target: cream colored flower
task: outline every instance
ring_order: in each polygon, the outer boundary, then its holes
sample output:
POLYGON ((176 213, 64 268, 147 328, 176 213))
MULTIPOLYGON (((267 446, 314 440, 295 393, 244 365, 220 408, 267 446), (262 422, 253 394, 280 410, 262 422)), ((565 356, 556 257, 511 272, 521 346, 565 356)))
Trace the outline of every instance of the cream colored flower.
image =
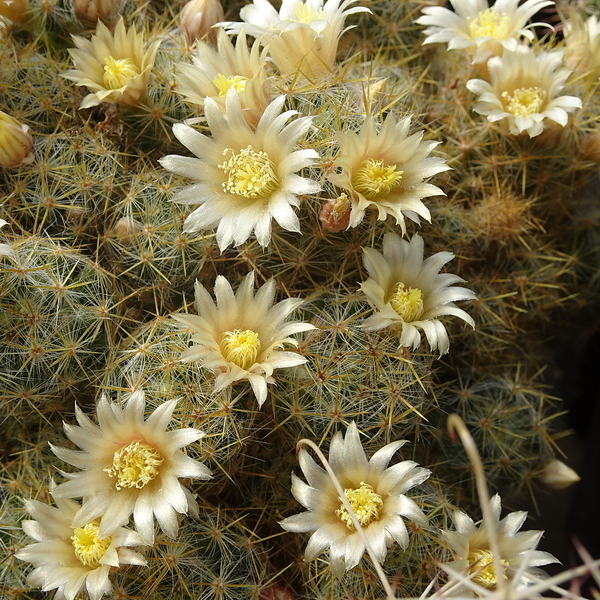
POLYGON ((419 223, 419 216, 430 221, 430 213, 421 200, 425 197, 445 194, 436 186, 422 181, 426 178, 449 169, 442 158, 427 157, 440 142, 422 141, 423 131, 409 135, 410 117, 398 120, 389 113, 378 131, 373 117, 367 117, 359 132, 338 133, 339 153, 334 163, 335 173, 328 175, 327 179, 347 192, 352 204, 349 227, 356 227, 363 219, 367 208, 371 207, 378 211, 378 220, 384 220, 391 214, 405 234, 405 216, 419 223))
POLYGON ((418 235, 414 235, 409 243, 393 233, 386 233, 383 242, 383 255, 371 248, 364 248, 364 264, 371 278, 359 286, 376 312, 364 321, 363 328, 373 331, 392 326, 400 329, 400 346, 417 348, 422 340, 420 330, 424 332, 432 352, 439 349, 440 355, 447 353, 449 348, 448 334, 439 317, 446 315, 457 316, 473 327, 473 319, 464 311, 455 306, 454 301, 476 298, 472 291, 462 287, 448 287, 455 283, 465 281, 456 275, 438 272, 444 265, 455 257, 451 252, 439 252, 423 261, 424 240, 418 235))
POLYGON ((490 83, 480 79, 469 80, 466 85, 469 90, 479 96, 479 100, 473 108, 477 113, 486 116, 490 122, 505 121, 511 134, 516 135, 527 132, 530 137, 538 136, 544 129, 544 121, 548 119, 564 127, 568 121, 568 113, 582 106, 581 100, 573 96, 558 96, 571 72, 568 68, 561 68, 564 54, 564 50, 555 50, 536 54, 527 47, 519 47, 515 52, 505 51, 502 57, 494 57, 488 61, 490 83))
MULTIPOLYGON (((340 0, 301 0, 283 0, 279 12, 266 0, 254 0, 253 4, 245 5, 240 12, 240 17, 245 23, 246 33, 269 45, 269 52, 275 64, 283 75, 289 75, 299 71, 307 77, 314 78, 331 73, 335 62, 339 38, 348 28, 344 29, 345 18, 349 15, 361 12, 372 12, 367 7, 358 7, 348 8, 358 0, 343 0, 340 6, 340 0)), ((244 24, 233 22, 222 23, 229 33, 238 33, 244 24)))
POLYGON ((486 595, 488 590, 495 589, 500 577, 511 582, 512 589, 522 589, 537 582, 544 573, 536 567, 559 562, 555 557, 548 553, 535 549, 543 535, 542 531, 518 532, 528 515, 525 511, 512 512, 500 521, 501 505, 501 498, 497 494, 490 499, 490 506, 500 554, 497 558, 501 573, 497 572, 489 540, 487 523, 482 521, 478 528, 471 518, 461 511, 455 511, 453 518, 457 531, 442 531, 442 535, 456 555, 456 560, 439 565, 450 574, 459 573, 470 576, 473 583, 482 587, 481 593, 466 587, 461 590, 463 595, 480 596, 486 595), (518 582, 512 582, 515 576, 519 577, 518 582))
POLYGON ((578 73, 584 74, 591 79, 598 79, 600 75, 600 22, 596 15, 591 15, 585 22, 577 11, 571 10, 569 14, 569 18, 564 25, 564 40, 566 45, 565 60, 566 65, 578 73))
POLYGON ((75 64, 75 69, 64 72, 62 76, 75 82, 79 86, 85 86, 92 92, 84 98, 80 108, 89 108, 97 105, 101 102, 109 102, 125 105, 136 105, 142 101, 146 93, 150 74, 160 42, 156 40, 144 51, 144 36, 133 28, 126 30, 123 20, 119 19, 113 35, 102 22, 98 21, 96 32, 89 41, 81 37, 73 36, 73 40, 77 48, 68 50, 75 64))
POLYGON ((461 49, 472 55, 473 63, 483 63, 492 56, 501 55, 504 49, 515 51, 522 37, 532 42, 534 35, 530 30, 534 25, 526 25, 533 15, 543 8, 555 4, 550 0, 527 0, 521 4, 516 0, 498 0, 490 7, 487 0, 450 0, 453 11, 440 6, 429 6, 423 9, 423 15, 415 22, 428 26, 424 33, 428 36, 422 44, 441 43, 448 43, 448 50, 461 49))
POLYGON ((205 99, 205 113, 214 139, 206 137, 185 124, 175 124, 173 130, 176 137, 199 158, 171 155, 158 160, 167 170, 198 180, 197 184, 178 192, 172 200, 181 204, 202 204, 188 216, 184 225, 184 232, 195 232, 217 227, 216 238, 221 252, 233 243, 237 246, 245 242, 254 231, 260 246, 267 246, 271 238, 271 222, 273 218, 287 231, 299 232, 299 220, 292 207, 300 204, 300 195, 317 193, 320 189, 318 182, 296 175, 298 171, 313 164, 318 155, 314 149, 293 150, 296 144, 311 126, 311 118, 302 117, 285 124, 296 111, 281 112, 286 98, 282 95, 269 104, 254 131, 244 119, 239 95, 232 86, 226 94, 226 110, 224 115, 216 101, 210 98, 205 99))
POLYGON ((195 284, 195 300, 198 315, 179 313, 170 316, 193 331, 192 340, 194 344, 183 353, 180 360, 184 362, 198 362, 216 374, 215 391, 222 390, 236 381, 249 380, 260 407, 267 398, 267 384, 275 382, 272 376, 275 369, 295 366, 305 363, 306 359, 297 353, 283 350, 284 346, 297 346, 297 341, 290 335, 314 329, 312 324, 295 321, 285 322, 289 315, 303 303, 301 299, 289 298, 273 305, 275 294, 275 282, 271 279, 253 295, 254 272, 250 272, 244 279, 235 295, 228 281, 222 276, 217 277, 215 283, 216 306, 207 290, 197 280, 195 284))
MULTIPOLYGON (((419 466, 413 461, 402 461, 388 468, 391 458, 408 440, 397 441, 384 446, 368 460, 362 447, 357 426, 353 421, 347 428, 345 438, 341 432, 337 432, 332 439, 329 455, 330 465, 344 490, 347 499, 357 517, 378 560, 383 563, 389 546, 396 542, 405 550, 409 542, 408 532, 402 516, 421 525, 427 525, 427 518, 415 502, 404 494, 424 481, 430 476, 430 471, 419 466)), ((365 546, 353 524, 351 518, 329 476, 311 457, 305 450, 301 449, 298 456, 300 465, 308 485, 292 473, 292 494, 308 511, 284 519, 280 524, 285 530, 295 532, 313 532, 305 551, 306 560, 312 560, 329 548, 332 571, 338 576, 357 565, 365 551, 365 546)))
POLYGON ((266 61, 266 50, 261 51, 257 40, 249 51, 243 28, 238 36, 234 46, 223 29, 218 30, 218 48, 216 52, 209 44, 202 42, 197 43, 193 65, 182 63, 178 64, 178 91, 191 102, 203 106, 206 97, 212 98, 224 113, 228 88, 233 88, 239 94, 242 110, 248 122, 253 125, 257 124, 271 99, 268 87, 265 69, 266 61))
POLYGON ((119 527, 108 536, 100 537, 98 522, 92 521, 73 528, 72 523, 81 506, 74 501, 59 497, 55 499, 57 507, 50 506, 34 500, 25 502, 25 509, 34 520, 23 520, 23 531, 37 542, 26 546, 16 553, 16 557, 31 564, 35 567, 27 579, 30 586, 41 588, 43 592, 55 590, 54 600, 74 600, 84 589, 92 600, 98 600, 113 590, 108 573, 124 564, 146 565, 145 557, 129 548, 133 546, 142 546, 143 542, 138 533, 119 527))
POLYGON ((76 406, 76 415, 79 426, 63 425, 70 440, 81 448, 81 452, 53 446, 52 450, 61 460, 83 470, 75 473, 63 473, 70 480, 57 486, 53 493, 56 498, 83 498, 83 505, 73 517, 73 527, 80 527, 99 519, 99 537, 108 536, 127 522, 132 512, 136 529, 146 544, 152 544, 154 539, 154 516, 162 530, 171 538, 175 538, 179 528, 177 513, 198 512, 197 504, 191 492, 181 485, 177 478, 209 479, 212 475, 206 466, 184 454, 180 449, 204 436, 203 432, 191 428, 166 431, 177 402, 173 400, 165 402, 144 421, 145 400, 144 392, 133 392, 124 408, 102 396, 97 406, 98 426, 94 423, 76 406))

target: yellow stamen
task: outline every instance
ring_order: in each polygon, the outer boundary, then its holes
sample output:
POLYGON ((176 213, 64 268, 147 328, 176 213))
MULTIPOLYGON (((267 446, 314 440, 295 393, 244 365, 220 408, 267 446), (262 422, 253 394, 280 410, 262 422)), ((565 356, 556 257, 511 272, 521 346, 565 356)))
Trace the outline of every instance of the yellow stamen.
POLYGON ((538 87, 531 87, 527 88, 516 88, 511 96, 508 92, 503 92, 501 97, 505 99, 505 109, 513 115, 521 117, 527 117, 533 114, 540 113, 545 102, 547 94, 546 90, 538 87))
POLYGON ((118 59, 114 59, 111 55, 105 59, 103 82, 106 89, 118 89, 126 85, 130 79, 140 74, 139 70, 135 63, 130 58, 118 59))
POLYGON ((152 446, 140 441, 134 441, 114 453, 112 466, 103 469, 109 476, 118 478, 115 486, 118 491, 124 488, 135 488, 140 489, 144 487, 154 479, 159 473, 159 467, 164 460, 160 453, 152 446))
POLYGON ((354 189, 370 200, 386 195, 396 186, 400 183, 403 173, 401 170, 396 170, 397 165, 385 165, 383 160, 376 160, 370 159, 362 162, 353 177, 351 182, 354 189))
POLYGON ((469 22, 469 30, 472 38, 483 37, 491 37, 497 40, 502 40, 510 37, 510 18, 504 13, 496 12, 493 8, 489 8, 479 13, 477 17, 469 22))
POLYGON ((220 346, 223 357, 229 362, 233 363, 242 369, 248 370, 256 361, 261 349, 261 343, 258 334, 250 330, 241 330, 237 329, 235 330, 226 332, 222 334, 220 346))
POLYGON ((320 19, 324 19, 325 15, 322 10, 314 11, 311 6, 310 6, 305 3, 299 2, 295 7, 296 18, 295 21, 306 24, 310 24, 314 20, 320 19))
MULTIPOLYGON (((494 589, 498 581, 498 577, 495 571, 493 557, 493 553, 489 550, 480 550, 471 551, 468 556, 469 572, 473 576, 472 581, 488 589, 494 589)), ((506 560, 500 560, 502 567, 501 577, 506 580, 507 576, 505 570, 509 566, 506 560)))
MULTIPOLYGON (((361 526, 365 527, 374 521, 379 520, 379 512, 383 507, 383 500, 380 495, 375 492, 372 486, 364 482, 360 482, 360 487, 356 489, 349 488, 344 490, 345 495, 361 526)), ((342 503, 339 508, 335 512, 336 516, 352 531, 356 530, 350 515, 342 503)), ((342 502, 342 498, 338 496, 338 500, 342 502)))
POLYGON ((227 192, 250 199, 267 196, 275 192, 279 186, 280 182, 275 172, 275 166, 265 151, 256 151, 251 145, 237 152, 229 148, 223 151, 223 155, 231 154, 231 158, 217 166, 224 171, 228 180, 222 183, 223 189, 227 192))
POLYGON ((221 97, 226 96, 228 90, 232 87, 238 92, 244 92, 248 78, 239 75, 226 77, 226 76, 220 73, 211 81, 219 91, 219 96, 221 97))
POLYGON ((76 556, 84 566, 95 568, 100 567, 100 561, 111 544, 112 537, 108 536, 98 540, 99 525, 98 522, 92 522, 81 528, 73 528, 74 535, 70 538, 75 551, 76 556))
POLYGON ((424 311, 421 289, 406 287, 404 283, 400 282, 394 286, 392 295, 389 301, 392 307, 399 316, 407 323, 412 322, 420 318, 424 311))

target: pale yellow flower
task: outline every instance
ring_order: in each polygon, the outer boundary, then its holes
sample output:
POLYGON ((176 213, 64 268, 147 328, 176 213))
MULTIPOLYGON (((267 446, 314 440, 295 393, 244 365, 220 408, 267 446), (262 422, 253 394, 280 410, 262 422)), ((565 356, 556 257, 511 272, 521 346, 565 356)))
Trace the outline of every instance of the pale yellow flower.
POLYGON ((442 158, 428 157, 431 152, 439 143, 435 141, 422 141, 423 131, 409 135, 410 117, 398 120, 390 112, 379 129, 371 116, 367 118, 358 132, 338 132, 339 153, 333 164, 334 172, 327 177, 333 184, 346 191, 351 203, 349 227, 356 227, 363 219, 368 208, 377 210, 379 220, 384 220, 391 214, 405 233, 405 216, 419 223, 419 216, 430 221, 430 213, 421 200, 425 197, 445 194, 440 188, 422 180, 449 169, 442 158))
POLYGON ((426 38, 422 44, 441 43, 448 43, 448 50, 460 49, 470 54, 474 63, 483 63, 492 56, 501 55, 504 49, 515 50, 522 39, 531 41, 535 38, 531 30, 532 25, 526 25, 533 15, 543 8, 554 4, 553 0, 527 0, 521 4, 518 0, 497 0, 491 7, 486 0, 450 0, 453 11, 441 6, 429 6, 423 9, 423 15, 415 22, 428 26, 425 30, 426 38))
MULTIPOLYGON (((322 0, 283 0, 279 12, 266 0, 254 0, 253 4, 245 5, 240 12, 240 17, 245 22, 246 33, 269 45, 269 53, 275 64, 284 76, 299 72, 311 78, 329 74, 334 67, 339 39, 345 30, 344 25, 346 16, 360 12, 371 12, 368 8, 363 6, 348 8, 358 0, 328 0, 324 4, 322 0)), ((238 33, 245 23, 222 22, 228 33, 238 33)))
POLYGON ((568 123, 568 113, 583 105, 578 97, 559 95, 571 71, 567 68, 561 68, 563 64, 564 50, 535 53, 527 47, 521 46, 515 52, 505 51, 502 57, 493 57, 487 63, 490 76, 490 82, 480 79, 469 80, 465 86, 480 97, 472 110, 487 117, 488 121, 505 123, 510 133, 516 135, 526 132, 532 138, 542 133, 547 119, 562 126, 568 123))
POLYGON ((598 79, 600 75, 600 22, 596 15, 591 15, 584 21, 581 15, 572 9, 569 14, 569 18, 564 25, 564 40, 566 45, 565 58, 566 65, 578 73, 584 74, 591 79, 598 79))
POLYGON ((187 428, 170 431, 166 430, 176 405, 176 400, 164 402, 144 421, 145 400, 144 392, 133 392, 124 408, 102 396, 97 406, 98 426, 94 423, 76 406, 76 415, 79 426, 63 425, 70 440, 81 448, 81 452, 55 446, 51 449, 60 459, 83 470, 73 473, 63 473, 70 480, 57 486, 53 493, 55 498, 83 498, 83 504, 73 517, 73 527, 81 527, 98 519, 100 537, 108 536, 127 522, 132 512, 136 529, 146 544, 152 544, 154 539, 154 517, 165 533, 172 538, 176 538, 179 527, 177 514, 197 513, 198 507, 193 495, 179 482, 179 478, 209 479, 211 475, 207 467, 183 453, 180 449, 205 435, 197 429, 187 428))
POLYGON ((238 93, 243 114, 249 123, 256 125, 271 100, 265 69, 266 63, 266 49, 260 50, 260 43, 256 40, 249 50, 244 30, 238 34, 235 47, 223 29, 219 29, 217 39, 218 47, 216 52, 210 45, 199 41, 196 46, 196 54, 193 58, 193 64, 178 63, 178 92, 191 102, 203 106, 207 96, 215 101, 221 110, 225 113, 227 92, 231 87, 238 93))
POLYGON ((73 35, 73 40, 77 48, 68 49, 76 68, 61 74, 66 78, 76 82, 77 86, 85 86, 92 92, 84 98, 80 108, 89 108, 97 105, 101 102, 109 102, 125 105, 138 105, 146 95, 149 77, 160 42, 156 41, 144 49, 144 36, 133 27, 127 30, 122 19, 119 19, 114 34, 99 20, 95 35, 89 40, 73 35))
POLYGON ((499 578, 510 581, 512 590, 520 590, 537 582, 539 577, 545 574, 537 567, 558 562, 550 553, 535 550, 543 534, 542 531, 518 532, 528 515, 525 511, 512 512, 500 521, 501 505, 501 497, 497 494, 490 499, 492 523, 496 536, 500 555, 495 563, 488 536, 488 524, 484 520, 477 527, 470 517, 461 511, 455 511, 453 517, 457 531, 442 531, 442 535, 456 555, 456 560, 439 565, 450 574, 460 573, 469 576, 472 583, 480 587, 482 591, 466 587, 455 592, 468 596, 486 596, 488 590, 496 588, 499 578), (500 572, 496 571, 496 565, 500 565, 500 572), (518 577, 518 581, 513 582, 514 577, 518 577))
POLYGON ((275 294, 275 282, 271 279, 253 295, 254 273, 250 272, 245 278, 235 294, 227 280, 222 276, 218 276, 215 283, 216 306, 208 291, 197 281, 195 285, 195 297, 198 316, 181 313, 173 314, 173 318, 194 332, 192 339, 193 345, 183 353, 180 360, 184 362, 198 362, 216 374, 215 391, 221 390, 235 382, 243 380, 249 381, 260 407, 265 402, 267 395, 267 384, 275 382, 272 376, 275 369, 296 366, 306 362, 306 358, 294 352, 283 350, 287 346, 297 346, 297 341, 290 335, 314 329, 312 324, 295 321, 286 321, 289 315, 304 302, 300 299, 289 298, 273 305, 275 294))
MULTIPOLYGON (((353 421, 348 427, 345 437, 342 432, 337 432, 332 439, 329 455, 329 463, 345 492, 346 497, 355 513, 378 560, 383 563, 389 546, 396 542, 404 549, 408 546, 409 536, 403 517, 424 526, 428 524, 428 519, 414 501, 405 495, 409 490, 425 481, 430 476, 430 471, 417 465, 415 461, 403 461, 387 467, 393 456, 408 440, 397 441, 384 446, 368 460, 361 443, 357 426, 353 421)), ((299 463, 308 484, 292 473, 292 494, 308 511, 284 519, 280 524, 285 530, 298 533, 312 532, 305 553, 306 560, 312 560, 329 548, 331 568, 338 577, 358 564, 365 551, 365 545, 356 529, 330 477, 325 470, 318 466, 306 450, 301 449, 298 455, 299 463)))
POLYGON ((371 248, 364 248, 364 265, 371 277, 359 287, 375 310, 374 314, 365 320, 362 327, 373 332, 390 326, 400 330, 400 346, 416 348, 421 344, 421 330, 425 333, 431 351, 439 350, 441 356, 449 351, 449 340, 447 332, 439 317, 446 315, 452 315, 460 318, 473 327, 474 321, 466 312, 455 305, 455 301, 475 298, 475 294, 466 288, 449 286, 464 281, 456 275, 439 272, 442 267, 455 257, 451 252, 439 252, 423 260, 424 241, 417 233, 409 242, 392 233, 387 233, 383 239, 383 255, 371 248))
POLYGON ((72 522, 81 507, 75 501, 57 497, 55 508, 35 500, 25 501, 25 509, 33 519, 22 521, 23 531, 37 542, 26 546, 16 553, 16 557, 31 564, 35 567, 26 580, 33 587, 40 587, 44 592, 55 590, 54 600, 74 600, 84 589, 92 600, 99 600, 103 595, 112 593, 112 585, 109 578, 109 573, 125 564, 146 565, 144 557, 129 547, 142 546, 143 542, 139 534, 121 527, 115 529, 110 535, 100 537, 98 522, 94 521, 73 526, 72 522))

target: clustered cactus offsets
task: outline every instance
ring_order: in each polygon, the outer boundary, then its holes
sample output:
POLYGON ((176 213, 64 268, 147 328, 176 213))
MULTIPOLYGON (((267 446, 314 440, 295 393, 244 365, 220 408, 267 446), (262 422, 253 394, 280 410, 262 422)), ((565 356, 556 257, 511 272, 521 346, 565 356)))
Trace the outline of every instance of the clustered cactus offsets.
POLYGON ((446 418, 457 412, 473 437, 489 485, 511 510, 538 487, 563 487, 578 477, 560 462, 561 402, 543 381, 549 341, 582 311, 596 316, 600 262, 596 187, 600 160, 600 31, 592 3, 580 2, 577 10, 545 0, 452 1, 446 8, 427 0, 322 0, 242 1, 0 0, 0 365, 0 595, 4 598, 237 599, 384 597, 389 581, 397 597, 429 595, 434 579, 443 596, 477 596, 541 585, 542 566, 555 561, 536 531, 520 531, 526 513, 501 514, 500 498, 480 499, 476 491, 477 460, 448 436, 446 418), (539 9, 558 11, 561 27, 544 27, 539 9), (329 457, 330 473, 302 439, 317 443, 329 457))

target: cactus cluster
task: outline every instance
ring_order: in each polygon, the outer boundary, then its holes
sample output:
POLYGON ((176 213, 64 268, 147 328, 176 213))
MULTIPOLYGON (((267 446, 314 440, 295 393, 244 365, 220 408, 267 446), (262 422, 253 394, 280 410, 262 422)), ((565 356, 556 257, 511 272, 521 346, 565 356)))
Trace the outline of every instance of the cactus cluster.
MULTIPOLYGON (((598 47, 594 2, 580 2, 577 14, 557 6, 565 28, 532 27, 535 12, 552 1, 505 2, 507 14, 478 0, 461 2, 477 14, 458 32, 459 15, 426 0, 283 0, 280 7, 227 0, 176 2, 17 0, 10 10, 0 1, 0 428, 0 596, 8 598, 275 599, 383 597, 386 589, 371 558, 352 556, 360 546, 351 511, 374 542, 385 576, 399 597, 420 597, 435 579, 443 586, 463 577, 474 596, 535 581, 523 579, 487 539, 465 557, 456 548, 462 522, 456 508, 488 523, 490 509, 477 495, 474 462, 447 432, 447 415, 458 413, 478 447, 488 485, 513 508, 544 484, 547 465, 560 456, 563 405, 543 376, 551 344, 581 313, 598 318, 600 216, 595 205, 600 157, 598 47), (385 489, 342 474, 343 499, 320 466, 306 470, 307 450, 297 453, 298 440, 309 439, 328 453, 338 474, 361 468, 356 445, 353 466, 340 466, 335 445, 356 430, 362 448, 397 485, 385 489), (182 439, 179 476, 162 470, 169 461, 140 430, 124 443, 115 424, 138 403, 149 427, 182 439), (131 493, 118 515, 98 513, 98 500, 76 484, 92 470, 105 487, 120 473, 114 493, 131 493), (507 84, 517 56, 543 70, 537 81, 507 84), (143 497, 160 475, 169 514, 143 497), (409 537, 381 527, 391 502, 409 537), (56 565, 38 549, 52 542, 69 556, 56 565), (319 502, 337 507, 324 515, 319 502), (462 565, 458 576, 444 566, 462 565)), ((508 532, 495 515, 499 540, 508 532)), ((537 565, 554 559, 540 551, 537 565)))

